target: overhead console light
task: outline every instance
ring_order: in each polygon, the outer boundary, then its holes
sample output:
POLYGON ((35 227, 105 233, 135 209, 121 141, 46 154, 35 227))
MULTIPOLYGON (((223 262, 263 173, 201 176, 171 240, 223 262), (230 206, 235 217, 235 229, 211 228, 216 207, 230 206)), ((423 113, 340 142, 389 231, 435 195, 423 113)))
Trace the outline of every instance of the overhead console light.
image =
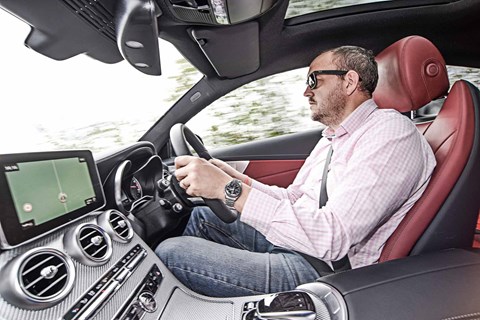
POLYGON ((252 20, 261 15, 273 7, 280 0, 170 0, 172 10, 178 19, 188 22, 211 25, 230 25, 252 20))
POLYGON ((229 21, 227 12, 226 1, 224 0, 211 0, 214 15, 217 22, 217 23, 222 24, 229 24, 229 21))
POLYGON ((138 70, 149 75, 161 75, 161 69, 158 39, 158 30, 157 19, 161 14, 160 10, 153 0, 119 0, 117 4, 115 18, 117 38, 117 45, 123 57, 133 66, 138 70))

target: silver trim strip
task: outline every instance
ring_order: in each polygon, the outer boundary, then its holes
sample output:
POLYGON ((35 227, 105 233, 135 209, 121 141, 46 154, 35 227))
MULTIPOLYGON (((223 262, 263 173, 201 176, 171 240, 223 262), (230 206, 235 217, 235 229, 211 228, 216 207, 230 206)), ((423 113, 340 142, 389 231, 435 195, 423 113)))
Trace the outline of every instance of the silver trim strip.
POLYGON ((123 211, 124 213, 128 212, 124 207, 122 201, 122 193, 121 195, 122 189, 122 183, 123 177, 125 172, 129 170, 131 166, 131 161, 129 160, 125 160, 118 166, 115 172, 114 181, 114 195, 115 203, 118 209, 123 211))

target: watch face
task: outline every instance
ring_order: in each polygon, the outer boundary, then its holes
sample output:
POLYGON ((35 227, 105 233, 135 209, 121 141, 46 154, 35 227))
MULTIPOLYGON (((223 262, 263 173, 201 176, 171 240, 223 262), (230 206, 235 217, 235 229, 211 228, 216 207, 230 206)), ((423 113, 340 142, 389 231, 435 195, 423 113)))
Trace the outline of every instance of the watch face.
POLYGON ((242 186, 240 181, 238 180, 232 180, 232 181, 228 183, 225 187, 225 194, 231 197, 237 197, 241 194, 242 190, 242 186))

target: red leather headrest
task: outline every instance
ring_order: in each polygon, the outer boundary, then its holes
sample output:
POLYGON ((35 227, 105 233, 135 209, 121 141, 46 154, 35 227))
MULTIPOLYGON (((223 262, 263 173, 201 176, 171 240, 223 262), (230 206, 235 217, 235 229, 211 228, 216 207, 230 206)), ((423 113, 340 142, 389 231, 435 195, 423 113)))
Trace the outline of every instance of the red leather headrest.
POLYGON ((383 50, 376 58, 378 64, 379 78, 377 87, 373 95, 374 100, 380 108, 393 108, 401 112, 406 112, 417 109, 425 105, 431 101, 446 95, 449 87, 449 82, 444 59, 436 47, 428 40, 419 36, 409 36, 398 41, 383 50))

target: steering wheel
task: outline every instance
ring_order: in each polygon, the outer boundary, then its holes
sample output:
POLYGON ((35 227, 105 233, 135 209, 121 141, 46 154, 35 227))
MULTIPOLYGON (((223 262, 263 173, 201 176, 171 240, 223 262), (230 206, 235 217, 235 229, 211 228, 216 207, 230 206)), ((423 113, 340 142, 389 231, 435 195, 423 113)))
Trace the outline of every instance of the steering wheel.
MULTIPOLYGON (((184 155, 192 155, 188 147, 188 143, 201 158, 208 160, 213 159, 201 141, 185 124, 177 123, 170 129, 170 139, 174 150, 177 156, 184 155)), ((225 223, 233 223, 237 218, 237 213, 229 209, 223 201, 216 199, 203 199, 206 205, 225 223)), ((178 181, 174 175, 171 176, 171 184, 176 195, 180 197, 185 202, 190 202, 186 199, 188 196, 184 189, 180 186, 178 181)))

